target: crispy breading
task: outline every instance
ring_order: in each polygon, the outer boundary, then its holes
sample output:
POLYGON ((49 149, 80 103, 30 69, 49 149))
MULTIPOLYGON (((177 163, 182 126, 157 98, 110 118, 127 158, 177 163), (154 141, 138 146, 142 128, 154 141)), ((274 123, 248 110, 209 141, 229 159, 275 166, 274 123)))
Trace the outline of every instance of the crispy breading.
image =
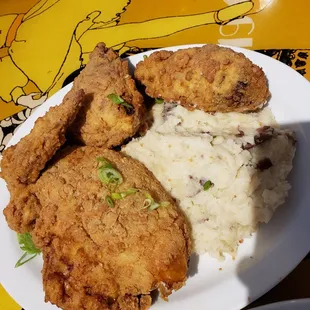
POLYGON ((126 295, 121 297, 117 298, 117 302, 116 304, 112 306, 112 310, 146 310, 150 308, 152 301, 152 300, 150 295, 143 295, 137 296, 139 297, 126 295))
POLYGON ((39 118, 35 123, 34 127, 29 134, 20 140, 19 143, 6 149, 3 153, 3 157, 1 163, 1 175, 7 183, 8 188, 10 192, 10 203, 3 211, 10 228, 18 232, 23 232, 30 231, 33 227, 40 207, 36 198, 31 189, 31 185, 38 179, 41 172, 45 167, 46 163, 50 160, 66 139, 65 134, 67 128, 72 122, 83 103, 84 96, 84 92, 81 90, 77 92, 71 92, 66 95, 61 105, 51 108, 44 117, 39 118))
POLYGON ((83 89, 76 92, 70 92, 65 96, 62 104, 58 106, 50 108, 46 115, 37 119, 33 128, 29 134, 23 138, 15 145, 4 150, 1 165, 2 170, 1 175, 9 184, 17 182, 24 184, 34 183, 38 178, 40 173, 45 166, 47 161, 51 158, 65 141, 65 131, 75 118, 83 103, 84 97, 83 89))
POLYGON ((186 222, 175 202, 153 175, 139 162, 120 153, 102 148, 86 147, 66 149, 51 167, 46 170, 36 184, 36 194, 42 206, 42 210, 33 233, 34 242, 43 250, 44 265, 42 273, 46 301, 50 301, 65 310, 70 309, 98 310, 103 309, 148 309, 151 303, 149 292, 159 287, 164 298, 174 289, 179 289, 185 283, 190 252, 190 240, 186 222), (122 175, 124 182, 113 192, 123 192, 131 188, 140 189, 136 193, 115 201, 114 207, 109 207, 104 198, 110 194, 107 186, 100 181, 98 175, 98 163, 95 159, 100 156, 108 160, 122 175), (143 208, 146 197, 146 191, 158 202, 168 201, 169 204, 152 211, 143 208))
POLYGON ((37 218, 41 208, 40 204, 34 193, 32 193, 31 189, 31 185, 16 184, 13 188, 14 191, 10 192, 11 197, 8 205, 3 211, 4 214, 9 227, 13 230, 17 232, 22 233, 28 232, 32 230, 35 224, 36 218, 37 218))
POLYGON ((84 89, 87 97, 87 102, 79 113, 76 120, 72 126, 72 134, 85 145, 94 146, 103 146, 112 147, 121 144, 125 139, 134 135, 140 127, 145 111, 142 95, 137 90, 134 81, 129 74, 128 64, 128 60, 121 60, 116 52, 111 49, 106 48, 103 43, 99 43, 91 54, 89 62, 76 79, 75 78, 73 89, 84 89), (131 110, 122 105, 113 103, 107 96, 111 94, 115 94, 120 96, 125 102, 133 107, 131 110))
POLYGON ((135 72, 135 78, 146 86, 146 93, 153 98, 162 98, 168 102, 178 102, 189 110, 200 109, 206 112, 229 112, 234 111, 241 112, 252 111, 256 110, 266 103, 270 95, 268 88, 267 78, 261 68, 254 64, 247 58, 242 53, 238 53, 229 48, 225 48, 210 44, 202 47, 198 47, 179 50, 175 52, 165 51, 159 51, 152 54, 143 61, 138 63, 135 72))

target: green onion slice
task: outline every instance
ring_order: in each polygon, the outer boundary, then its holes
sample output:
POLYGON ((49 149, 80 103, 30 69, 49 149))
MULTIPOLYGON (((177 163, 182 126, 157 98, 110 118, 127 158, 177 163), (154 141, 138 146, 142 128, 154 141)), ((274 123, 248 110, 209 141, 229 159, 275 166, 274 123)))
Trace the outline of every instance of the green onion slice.
POLYGON ((133 106, 132 105, 127 103, 128 102, 124 102, 120 104, 129 109, 133 109, 133 106))
POLYGON ((147 210, 152 211, 158 209, 160 207, 164 207, 169 205, 169 202, 163 202, 159 203, 155 202, 151 195, 149 193, 145 193, 146 199, 144 201, 143 208, 141 209, 149 209, 147 210))
POLYGON ((123 100, 123 98, 116 94, 112 93, 113 94, 110 94, 106 97, 109 99, 115 104, 119 104, 130 109, 133 109, 133 106, 130 104, 129 104, 123 100))
POLYGON ((164 101, 164 99, 160 98, 155 98, 155 103, 158 104, 162 104, 164 101))
POLYGON ((103 157, 97 157, 96 160, 100 163, 100 167, 113 168, 112 164, 106 159, 103 157))
POLYGON ((129 196, 127 195, 131 195, 134 194, 138 192, 138 189, 134 188, 129 188, 127 191, 122 193, 124 195, 126 195, 123 197, 129 196))
POLYGON ((205 191, 209 190, 213 185, 214 187, 214 184, 209 180, 205 182, 203 186, 204 190, 205 191))
POLYGON ((131 188, 127 190, 128 191, 117 193, 112 193, 111 196, 113 200, 119 200, 124 198, 130 195, 135 194, 138 190, 134 188, 131 188))
POLYGON ((148 58, 148 56, 147 55, 143 55, 143 58, 144 60, 148 58))
POLYGON ((114 203, 111 197, 110 196, 106 196, 105 200, 110 208, 114 208, 114 203))
POLYGON ((124 101, 119 95, 112 93, 110 94, 106 97, 112 101, 112 102, 116 104, 120 104, 124 102, 124 101))
POLYGON ((152 203, 154 204, 150 205, 148 209, 151 211, 155 210, 160 207, 162 206, 160 204, 155 202, 156 203, 152 203))
POLYGON ((151 207, 153 203, 152 200, 147 198, 147 199, 144 200, 143 207, 144 209, 147 208, 151 207))
POLYGON ((113 193, 112 192, 111 197, 113 200, 118 200, 122 199, 121 193, 113 193))
POLYGON ((25 252, 17 262, 15 265, 15 268, 19 267, 26 263, 41 253, 41 252, 34 244, 30 233, 26 233, 22 234, 17 234, 18 243, 19 243, 21 250, 23 250, 25 252))
POLYGON ((98 175, 101 182, 105 184, 122 184, 123 182, 123 178, 121 174, 116 169, 108 167, 99 167, 98 171, 98 175))
POLYGON ((15 268, 17 268, 23 265, 37 256, 39 254, 33 254, 33 255, 29 257, 29 255, 26 251, 22 256, 17 262, 15 265, 15 268), (28 257, 30 258, 27 258, 28 257))

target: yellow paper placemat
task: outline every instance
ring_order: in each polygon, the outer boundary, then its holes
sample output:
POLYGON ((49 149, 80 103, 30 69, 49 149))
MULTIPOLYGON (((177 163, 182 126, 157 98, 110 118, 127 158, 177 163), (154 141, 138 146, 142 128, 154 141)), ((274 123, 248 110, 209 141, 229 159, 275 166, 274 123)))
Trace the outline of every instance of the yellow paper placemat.
POLYGON ((21 308, 7 293, 1 285, 0 286, 0 309, 3 310, 20 310, 21 308))

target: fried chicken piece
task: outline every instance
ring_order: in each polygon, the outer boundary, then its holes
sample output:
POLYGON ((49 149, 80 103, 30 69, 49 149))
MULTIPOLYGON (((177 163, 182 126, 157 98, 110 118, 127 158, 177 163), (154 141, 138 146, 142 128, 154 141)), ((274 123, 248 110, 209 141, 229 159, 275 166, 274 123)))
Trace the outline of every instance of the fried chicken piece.
POLYGON ((1 176, 6 180, 11 197, 9 205, 4 210, 4 214, 10 228, 18 232, 25 232, 30 231, 33 227, 40 208, 38 201, 33 193, 31 184, 35 183, 46 164, 53 156, 59 148, 65 141, 65 134, 67 127, 71 124, 82 105, 85 93, 81 90, 76 92, 71 92, 66 95, 61 105, 51 108, 45 115, 36 121, 34 127, 29 134, 20 140, 19 143, 6 149, 3 153, 3 157, 1 163, 1 176))
POLYGON ((28 184, 33 183, 37 180, 40 173, 45 166, 47 161, 51 158, 65 141, 65 132, 67 128, 73 121, 82 105, 84 98, 84 93, 82 89, 76 92, 69 92, 65 97, 62 104, 52 108, 47 112, 45 116, 39 118, 35 123, 34 127, 29 134, 20 140, 19 143, 4 150, 1 164, 2 170, 1 175, 9 184, 17 182, 24 184, 28 184))
POLYGON ((162 98, 168 102, 178 102, 186 108, 192 110, 196 108, 208 112, 229 112, 234 111, 239 112, 254 111, 266 103, 270 95, 268 88, 267 79, 261 68, 254 64, 247 58, 242 53, 238 53, 229 48, 225 48, 210 44, 202 47, 191 48, 179 50, 175 52, 165 51, 159 51, 152 54, 143 61, 138 63, 135 72, 135 78, 146 86, 146 93, 153 98, 162 98))
POLYGON ((106 48, 104 43, 99 43, 91 54, 89 62, 77 78, 75 79, 73 89, 84 89, 88 100, 79 113, 76 120, 72 126, 72 132, 74 136, 84 144, 90 146, 104 146, 111 147, 119 145, 127 138, 133 136, 137 131, 142 121, 145 111, 142 95, 137 90, 134 81, 129 74, 128 64, 128 60, 121 60, 116 52, 111 49, 106 48), (107 97, 112 93, 119 96, 128 104, 133 108, 126 107, 121 104, 117 104, 107 97))
POLYGON ((43 282, 46 299, 65 310, 73 309, 94 310, 104 309, 125 310, 148 309, 151 303, 150 291, 159 288, 163 297, 167 297, 173 290, 182 287, 186 279, 187 268, 190 252, 190 240, 186 221, 171 197, 145 166, 135 160, 120 153, 106 149, 90 147, 66 148, 60 155, 55 164, 46 170, 36 184, 36 193, 43 208, 33 233, 33 238, 36 245, 42 249, 44 261, 43 273, 43 282), (112 163, 113 167, 123 176, 123 183, 111 192, 125 192, 132 187, 140 190, 114 202, 114 207, 109 206, 105 199, 110 193, 107 186, 99 180, 97 157, 103 157, 112 163), (170 202, 153 211, 143 208, 147 191, 157 202, 170 202))
POLYGON ((150 308, 152 301, 151 296, 149 295, 142 295, 138 297, 130 296, 126 295, 117 299, 117 303, 115 303, 113 307, 112 305, 112 310, 135 310, 137 309, 142 310, 146 310, 150 308))
POLYGON ((14 192, 9 194, 11 195, 10 201, 6 208, 3 210, 3 214, 4 214, 9 227, 16 232, 21 233, 30 232, 33 228, 41 208, 40 204, 35 194, 31 190, 31 185, 16 184, 14 188, 14 192))

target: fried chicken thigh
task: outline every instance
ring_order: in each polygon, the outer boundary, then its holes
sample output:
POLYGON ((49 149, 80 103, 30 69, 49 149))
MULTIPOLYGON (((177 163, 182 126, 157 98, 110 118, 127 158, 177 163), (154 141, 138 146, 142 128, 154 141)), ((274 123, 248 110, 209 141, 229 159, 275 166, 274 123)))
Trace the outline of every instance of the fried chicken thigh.
POLYGON ((128 61, 120 59, 117 53, 110 49, 106 48, 104 44, 100 43, 96 47, 90 56, 89 62, 76 79, 75 78, 73 89, 82 89, 86 92, 87 101, 79 113, 76 120, 72 126, 71 130, 74 136, 84 144, 91 146, 103 146, 112 147, 121 144, 125 139, 134 135, 140 127, 145 112, 142 95, 137 90, 134 81, 129 74, 128 65, 128 61), (126 106, 115 102, 107 97, 112 94, 119 96, 125 102, 126 106))
POLYGON ((34 242, 42 249, 44 258, 43 279, 46 301, 50 301, 65 310, 78 309, 98 310, 103 309, 148 309, 151 303, 150 292, 158 287, 163 297, 168 296, 173 289, 179 289, 185 283, 190 252, 190 241, 186 223, 174 201, 152 174, 140 163, 117 152, 101 148, 81 147, 65 149, 53 165, 45 171, 36 184, 36 194, 42 206, 42 210, 33 233, 34 242), (115 201, 115 205, 111 206, 105 201, 105 197, 110 194, 107 186, 99 181, 97 157, 105 157, 121 174, 124 181, 115 191, 124 192, 130 188, 140 189, 136 193, 115 201), (156 201, 169 203, 152 211, 143 207, 147 191, 156 201))
POLYGON ((168 102, 178 102, 186 108, 192 110, 196 108, 208 112, 229 112, 233 111, 240 112, 252 111, 256 110, 266 103, 270 95, 268 88, 266 77, 262 69, 253 63, 241 53, 238 53, 229 48, 225 48, 210 44, 202 47, 191 48, 179 50, 175 52, 165 51, 158 51, 153 53, 143 61, 138 63, 135 72, 135 78, 143 84, 146 88, 146 93, 153 98, 162 98, 168 102))
POLYGON ((32 192, 32 186, 37 180, 41 172, 45 167, 46 163, 51 159, 56 152, 65 141, 65 132, 67 128, 72 122, 83 103, 84 97, 84 92, 81 90, 68 93, 65 97, 62 104, 52 108, 47 112, 45 116, 38 119, 29 135, 20 140, 19 143, 6 149, 3 153, 3 157, 1 163, 1 175, 7 183, 11 197, 9 205, 4 209, 4 214, 10 228, 18 232, 25 232, 30 231, 33 227, 40 208, 37 198, 32 192))

